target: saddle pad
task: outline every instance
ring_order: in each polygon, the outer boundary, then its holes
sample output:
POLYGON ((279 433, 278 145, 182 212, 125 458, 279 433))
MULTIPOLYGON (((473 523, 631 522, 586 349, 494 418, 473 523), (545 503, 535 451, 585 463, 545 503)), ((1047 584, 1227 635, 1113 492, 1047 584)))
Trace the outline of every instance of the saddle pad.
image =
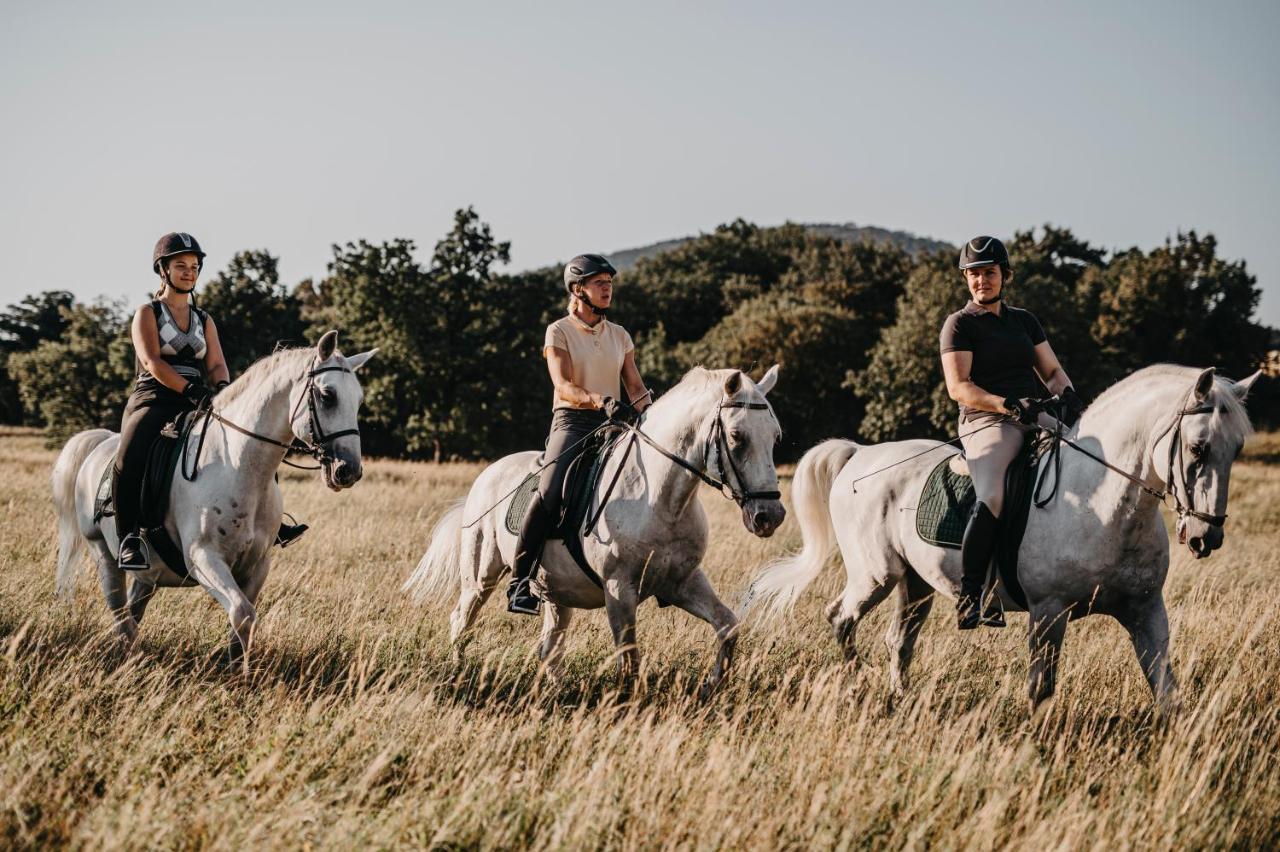
POLYGON ((944 459, 932 471, 926 481, 917 505, 916 522, 917 534, 926 542, 940 547, 960 549, 968 518, 976 498, 971 477, 954 473, 950 468, 950 459, 944 459))
POLYGON ((530 473, 522 482, 513 496, 506 514, 505 522, 507 530, 514 535, 519 535, 521 525, 529 504, 538 489, 539 473, 530 473))

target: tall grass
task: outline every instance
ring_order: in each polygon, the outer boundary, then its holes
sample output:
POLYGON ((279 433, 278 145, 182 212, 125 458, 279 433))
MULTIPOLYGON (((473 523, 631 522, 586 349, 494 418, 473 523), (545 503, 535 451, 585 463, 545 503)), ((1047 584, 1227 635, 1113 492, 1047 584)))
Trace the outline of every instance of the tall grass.
MULTIPOLYGON (((163 590, 152 604, 132 655, 112 653, 108 620, 92 570, 82 572, 73 604, 55 604, 48 476, 53 457, 33 433, 0 433, 0 838, 5 846, 235 847, 794 847, 1257 847, 1280 836, 1280 555, 1280 487, 1271 435, 1235 467, 1226 547, 1205 562, 1176 549, 1167 590, 1184 705, 1177 717, 1159 721, 1125 633, 1114 622, 1094 617, 1070 626, 1058 698, 1037 722, 1024 714, 1025 616, 1015 615, 1009 630, 956 634, 943 601, 924 629, 907 698, 889 700, 880 612, 861 627, 862 667, 846 670, 820 612, 843 576, 830 567, 786 623, 746 633, 725 690, 704 707, 693 696, 714 649, 711 629, 674 609, 641 608, 642 689, 629 703, 618 704, 609 633, 601 613, 581 613, 568 634, 566 684, 554 690, 539 682, 533 649, 540 622, 487 605, 463 666, 452 665, 447 647, 447 610, 415 608, 399 591, 439 511, 465 492, 477 466, 372 462, 356 489, 336 496, 294 471, 283 475, 287 508, 313 525, 304 541, 276 557, 263 598, 250 675, 226 672, 210 659, 226 642, 226 615, 200 590, 163 590)), ((795 542, 794 523, 766 542, 746 534, 733 507, 708 491, 702 496, 715 528, 707 568, 722 597, 735 600, 755 566, 795 542)))

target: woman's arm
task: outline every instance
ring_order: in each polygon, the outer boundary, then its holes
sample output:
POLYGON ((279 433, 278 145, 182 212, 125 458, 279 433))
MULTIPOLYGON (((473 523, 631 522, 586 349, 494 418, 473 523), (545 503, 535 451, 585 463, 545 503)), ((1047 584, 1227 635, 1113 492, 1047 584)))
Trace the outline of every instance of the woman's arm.
POLYGON ((969 408, 1001 414, 1009 413, 1004 407, 1002 398, 986 391, 976 385, 971 378, 973 356, 971 351, 955 350, 941 354, 944 374, 949 397, 969 408))
POLYGON ((570 355, 567 350, 548 346, 545 350, 549 372, 558 398, 580 407, 601 408, 603 404, 603 396, 589 392, 572 381, 572 363, 570 355))
POLYGON ((642 411, 652 403, 652 396, 647 391, 634 359, 634 348, 625 354, 622 369, 621 377, 628 398, 637 411, 642 411))
POLYGON ((1040 378, 1051 394, 1061 394, 1067 387, 1072 387, 1072 383, 1060 364, 1049 342, 1045 340, 1034 346, 1035 360, 1035 368, 1040 378))
POLYGON ((204 360, 207 377, 211 385, 215 388, 222 382, 230 382, 229 368, 226 363, 214 320, 206 314, 205 330, 206 346, 206 355, 204 360))
POLYGON ((131 336, 137 357, 144 369, 157 379, 164 386, 180 394, 189 382, 161 358, 158 331, 153 311, 149 305, 144 305, 136 310, 131 326, 131 336))

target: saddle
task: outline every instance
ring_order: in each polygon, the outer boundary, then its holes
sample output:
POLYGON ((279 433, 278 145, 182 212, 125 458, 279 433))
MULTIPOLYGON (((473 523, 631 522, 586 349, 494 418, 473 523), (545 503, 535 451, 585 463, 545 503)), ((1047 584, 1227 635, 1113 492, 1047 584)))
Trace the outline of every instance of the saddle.
MULTIPOLYGON (((630 447, 629 432, 620 427, 601 430, 585 443, 581 452, 571 463, 564 477, 561 506, 561 516, 556 526, 547 538, 563 540, 567 549, 585 575, 598 587, 604 587, 599 574, 588 564, 583 547, 583 536, 589 533, 599 514, 588 520, 588 514, 607 463, 615 451, 624 443, 630 447)), ((508 531, 518 536, 529 503, 537 492, 540 471, 527 475, 513 496, 505 517, 505 524, 508 531)))
MULTIPOLYGON (((165 527, 165 521, 168 511, 172 480, 180 460, 182 448, 193 424, 196 413, 188 411, 181 414, 164 428, 149 448, 140 497, 140 527, 149 547, 182 579, 189 579, 189 572, 180 548, 172 539, 165 527)), ((94 507, 94 522, 98 523, 103 517, 114 516, 111 491, 111 465, 106 465, 98 487, 94 507)))
MULTIPOLYGON (((927 478, 917 504, 916 531, 922 540, 937 547, 960 549, 968 518, 977 497, 962 454, 939 462, 927 478)), ((1044 449, 1031 432, 1005 474, 1005 497, 995 551, 995 556, 1001 581, 1014 602, 1025 609, 1026 598, 1018 577, 1019 548, 1026 530, 1039 462, 1044 449)))

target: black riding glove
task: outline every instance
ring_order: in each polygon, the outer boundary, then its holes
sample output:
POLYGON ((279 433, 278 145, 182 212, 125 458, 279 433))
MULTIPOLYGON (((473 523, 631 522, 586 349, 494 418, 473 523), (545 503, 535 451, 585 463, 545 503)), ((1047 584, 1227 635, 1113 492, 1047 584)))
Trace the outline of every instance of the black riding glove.
POLYGON ((613 422, 625 424, 633 424, 638 420, 639 414, 631 404, 625 401, 606 396, 603 400, 602 409, 608 419, 613 422))
POLYGON ((1028 425, 1034 425, 1037 421, 1037 416, 1044 409, 1041 401, 1031 398, 1022 398, 1008 397, 1003 402, 1003 406, 1008 413, 1021 423, 1028 425))
POLYGON ((197 381, 189 381, 182 391, 183 397, 192 403, 196 409, 201 409, 207 406, 211 400, 211 393, 209 389, 203 382, 197 381))
POLYGON ((1060 419, 1066 427, 1070 428, 1074 426, 1079 419, 1085 408, 1085 404, 1073 388, 1068 387, 1059 394, 1060 404, 1060 419))

